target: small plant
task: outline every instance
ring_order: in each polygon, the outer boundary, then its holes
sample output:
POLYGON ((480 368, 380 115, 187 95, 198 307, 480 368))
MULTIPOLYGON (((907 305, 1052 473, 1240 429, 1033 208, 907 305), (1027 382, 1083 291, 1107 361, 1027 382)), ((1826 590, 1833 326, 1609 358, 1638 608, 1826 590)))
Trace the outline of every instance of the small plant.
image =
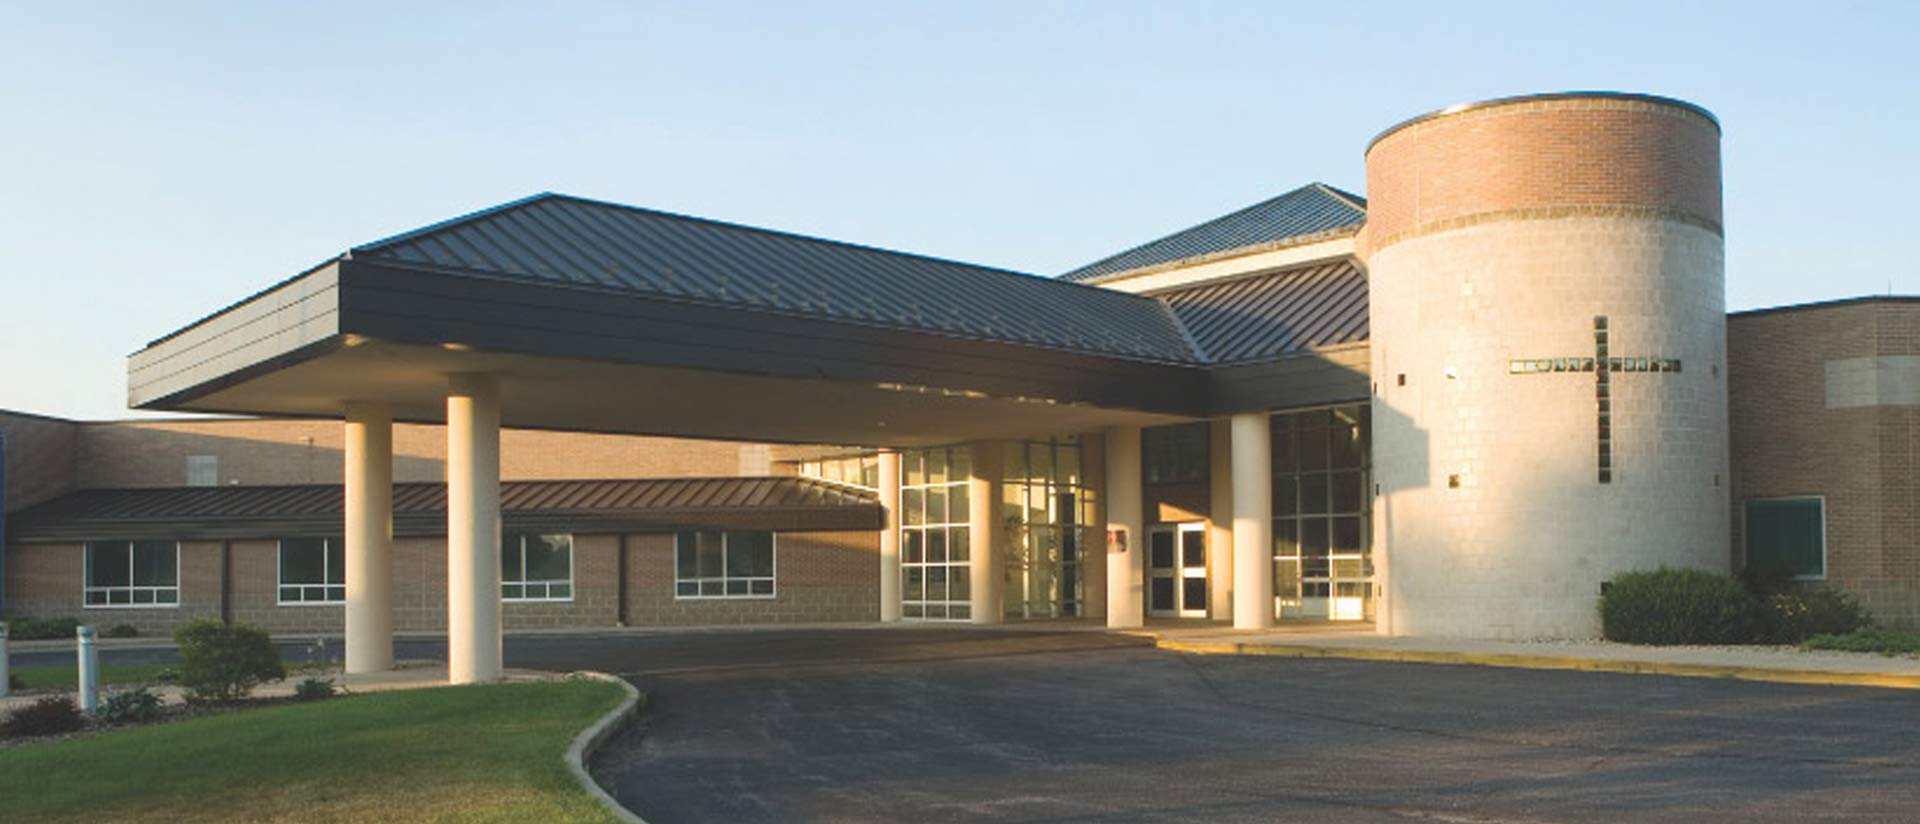
POLYGON ((278 650, 265 630, 249 624, 226 625, 218 621, 202 619, 188 623, 176 631, 175 638, 183 664, 180 683, 186 688, 189 702, 226 703, 245 698, 262 682, 285 678, 286 672, 278 650))
POLYGON ((1744 586, 1732 577, 1698 569, 1663 569, 1626 573, 1616 577, 1602 595, 1599 604, 1604 636, 1609 640, 1628 643, 1666 645, 1685 644, 1729 644, 1747 641, 1755 602, 1744 586))
POLYGON ((129 638, 138 637, 139 633, 138 629, 132 625, 123 623, 112 626, 104 631, 100 636, 106 638, 129 638))
POLYGON ((74 638, 79 624, 78 619, 64 618, 37 620, 29 617, 21 616, 7 619, 8 633, 12 640, 57 640, 74 638))
POLYGON ((160 697, 143 686, 112 693, 103 701, 96 716, 102 721, 111 724, 128 724, 149 722, 159 717, 162 703, 160 697))
POLYGON ((303 702, 323 700, 333 697, 338 693, 334 680, 315 677, 308 677, 297 684, 294 694, 295 699, 303 702))
POLYGON ((1762 595, 1757 603, 1753 632, 1754 640, 1760 643, 1795 644, 1817 635, 1846 635, 1869 626, 1871 622, 1865 610, 1853 596, 1839 590, 1822 586, 1790 587, 1762 595))
POLYGON ((182 678, 182 673, 178 668, 172 667, 168 667, 157 670, 153 677, 156 682, 164 684, 176 684, 180 682, 182 678))
POLYGON ((45 697, 29 705, 15 709, 0 724, 0 737, 25 737, 51 735, 81 730, 85 725, 85 719, 71 695, 62 694, 45 697))

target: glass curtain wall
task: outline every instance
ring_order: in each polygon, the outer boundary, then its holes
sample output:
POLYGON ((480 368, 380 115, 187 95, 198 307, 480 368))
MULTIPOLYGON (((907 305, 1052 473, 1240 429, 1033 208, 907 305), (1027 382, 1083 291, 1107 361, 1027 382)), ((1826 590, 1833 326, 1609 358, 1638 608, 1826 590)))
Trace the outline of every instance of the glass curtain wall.
POLYGON ((970 620, 969 554, 970 550, 968 482, 971 473, 970 452, 964 447, 903 452, 901 462, 902 481, 900 510, 903 587, 902 594, 903 617, 909 620, 970 620))
POLYGON ((1370 422, 1368 405, 1356 404, 1328 408, 1274 413, 1271 417, 1276 603, 1280 617, 1343 620, 1369 619, 1373 616, 1370 520, 1370 422))
POLYGON ((1076 435, 1043 440, 1007 443, 1004 461, 1002 520, 1005 529, 1004 598, 1006 617, 1018 619, 1069 617, 1081 615, 1085 586, 1081 572, 1092 506, 1082 468, 1081 441, 1076 435))

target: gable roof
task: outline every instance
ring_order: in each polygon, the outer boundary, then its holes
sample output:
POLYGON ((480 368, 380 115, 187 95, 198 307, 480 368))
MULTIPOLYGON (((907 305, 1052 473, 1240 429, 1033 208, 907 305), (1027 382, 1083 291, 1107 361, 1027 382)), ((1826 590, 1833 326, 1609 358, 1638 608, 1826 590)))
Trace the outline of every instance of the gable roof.
MULTIPOLYGON (((775 529, 873 529, 881 526, 876 496, 863 490, 800 477, 723 477, 710 478, 514 481, 501 483, 500 502, 503 523, 509 528, 570 532, 647 531, 685 526, 775 529)), ((340 485, 297 485, 90 489, 77 491, 9 516, 8 540, 38 542, 110 539, 260 539, 339 536, 344 526, 344 494, 340 485)), ((402 483, 393 485, 394 534, 405 537, 445 535, 446 485, 442 483, 402 483)))
POLYGON ((1227 364, 1285 356, 1321 347, 1366 341, 1368 337, 1368 281, 1365 273, 1349 258, 1264 275, 1213 282, 1155 294, 1165 301, 1211 363, 1227 364))
POLYGON ((1061 274, 1059 280, 1078 282, 1094 282, 1115 274, 1256 245, 1281 245, 1319 235, 1358 229, 1367 216, 1365 199, 1317 182, 1061 274))
POLYGON ((1193 363, 1196 357, 1165 310, 1151 299, 1005 270, 546 192, 354 248, 348 255, 355 260, 661 298, 1161 362, 1193 363))

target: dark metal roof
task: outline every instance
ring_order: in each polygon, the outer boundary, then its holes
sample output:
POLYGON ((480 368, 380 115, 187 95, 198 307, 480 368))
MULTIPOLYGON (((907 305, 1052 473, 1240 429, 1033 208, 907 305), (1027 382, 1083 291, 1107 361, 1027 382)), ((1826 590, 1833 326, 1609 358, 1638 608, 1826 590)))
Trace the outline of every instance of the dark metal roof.
POLYGON ((513 202, 352 249, 350 258, 416 268, 638 294, 668 299, 1163 362, 1188 363, 1196 360, 1180 331, 1151 299, 1011 271, 549 193, 513 202))
POLYGON ((1168 305, 1210 361, 1223 364, 1276 357, 1324 346, 1363 341, 1368 338, 1368 286, 1366 274, 1351 260, 1342 260, 1265 275, 1211 283, 1155 294, 1168 305))
MULTIPOLYGON (((730 477, 621 480, 516 481, 501 483, 502 520, 507 527, 579 532, 659 529, 686 526, 797 530, 878 529, 881 514, 875 495, 856 489, 798 477, 730 477)), ((127 538, 170 539, 268 538, 339 535, 343 527, 343 489, 336 485, 106 489, 80 490, 9 516, 9 540, 37 542, 127 538)), ((395 484, 393 503, 396 536, 445 535, 446 485, 439 483, 395 484)))
POLYGON ((1257 245, 1277 245, 1311 236, 1357 227, 1365 221, 1365 199, 1320 183, 1314 183, 1251 206, 1095 262, 1058 276, 1067 281, 1093 281, 1115 274, 1257 245))

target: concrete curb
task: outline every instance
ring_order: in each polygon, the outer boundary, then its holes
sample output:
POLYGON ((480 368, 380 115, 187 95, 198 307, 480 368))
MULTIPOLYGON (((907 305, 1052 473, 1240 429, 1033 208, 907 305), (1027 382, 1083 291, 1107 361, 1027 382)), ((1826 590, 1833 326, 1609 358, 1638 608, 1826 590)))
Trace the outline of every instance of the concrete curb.
POLYGON ((1392 662, 1658 675, 1817 685, 1850 686, 1920 690, 1920 675, 1789 669, 1732 665, 1678 663, 1564 656, 1393 649, 1296 644, 1271 644, 1224 641, 1184 641, 1155 638, 1156 648, 1195 654, 1344 659, 1392 662))
POLYGON ((586 759, 599 749, 609 737, 627 724, 642 709, 645 698, 632 684, 616 676, 601 672, 581 671, 572 676, 618 684, 627 694, 621 703, 575 737, 564 757, 567 767, 578 784, 619 820, 631 824, 648 824, 645 820, 623 806, 594 781, 585 765, 586 759))

